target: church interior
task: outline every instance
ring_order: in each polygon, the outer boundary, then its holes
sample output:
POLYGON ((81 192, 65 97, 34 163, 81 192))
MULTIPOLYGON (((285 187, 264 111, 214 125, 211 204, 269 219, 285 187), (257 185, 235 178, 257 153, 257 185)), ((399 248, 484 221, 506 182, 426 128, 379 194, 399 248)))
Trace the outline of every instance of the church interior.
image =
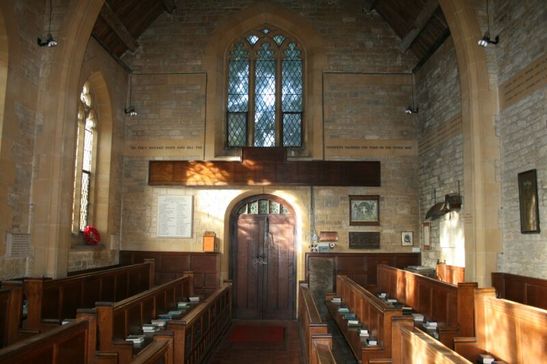
POLYGON ((24 363, 46 357, 52 363, 518 363, 547 361, 547 4, 542 0, 18 0, 0 2, 0 363, 24 363))

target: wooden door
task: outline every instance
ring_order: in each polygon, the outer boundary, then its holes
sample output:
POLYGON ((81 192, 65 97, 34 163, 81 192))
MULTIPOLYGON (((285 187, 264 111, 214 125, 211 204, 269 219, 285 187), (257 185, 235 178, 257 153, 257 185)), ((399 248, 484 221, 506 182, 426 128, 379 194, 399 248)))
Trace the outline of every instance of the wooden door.
POLYGON ((245 319, 294 319, 294 306, 296 283, 294 249, 294 220, 291 215, 275 214, 242 214, 237 217, 232 263, 233 261, 234 301, 234 312, 236 318, 245 319))

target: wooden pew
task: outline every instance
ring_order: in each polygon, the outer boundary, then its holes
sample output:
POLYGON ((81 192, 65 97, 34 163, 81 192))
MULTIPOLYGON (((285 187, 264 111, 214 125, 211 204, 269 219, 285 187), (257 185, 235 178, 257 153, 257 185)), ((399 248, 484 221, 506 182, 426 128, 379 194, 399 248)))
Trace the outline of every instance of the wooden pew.
MULTIPOLYGON (((60 324, 62 320, 75 318, 78 308, 93 308, 96 301, 118 301, 148 289, 154 285, 154 262, 151 260, 144 263, 93 272, 59 279, 37 278, 24 278, 24 293, 28 302, 28 315, 23 325, 25 329, 42 330, 60 324)), ((3 282, 3 285, 10 285, 14 282, 3 282)))
POLYGON ((476 333, 475 337, 458 337, 454 339, 456 351, 471 361, 475 361, 481 353, 489 353, 497 359, 509 363, 547 363, 547 310, 503 299, 496 298, 494 288, 475 289, 474 301, 475 309, 475 323, 476 333))
POLYGON ((326 345, 328 348, 332 348, 332 338, 328 332, 327 323, 322 320, 318 309, 312 294, 307 283, 301 282, 299 285, 299 296, 298 315, 299 333, 305 348, 305 354, 308 363, 317 363, 319 359, 318 346, 326 345))
POLYGON ((449 283, 456 285, 461 282, 465 282, 465 268, 446 264, 447 263, 437 263, 436 268, 436 275, 438 279, 444 282, 449 283))
POLYGON ((22 300, 23 295, 22 282, 18 285, 12 284, 9 288, 0 288, 0 348, 4 347, 16 341, 19 335, 19 329, 21 322, 22 300))
POLYGON ((547 280, 536 278, 517 275, 508 273, 496 272, 492 272, 492 285, 496 290, 498 298, 504 298, 513 301, 545 309, 547 309, 547 280))
POLYGON ((224 283, 220 288, 215 291, 195 308, 179 320, 170 320, 167 324, 167 329, 172 331, 174 336, 174 363, 181 363, 191 364, 204 362, 208 357, 214 347, 220 340, 231 324, 232 312, 232 287, 231 283, 224 283))
POLYGON ((439 326, 438 330, 440 341, 448 347, 453 348, 453 337, 458 336, 474 336, 473 294, 478 283, 472 282, 465 282, 454 285, 404 270, 381 264, 377 266, 378 272, 378 283, 376 288, 377 292, 386 292, 389 297, 393 297, 411 307, 417 312, 423 314, 427 320, 437 321, 439 326))
POLYGON ((83 319, 55 328, 45 333, 39 334, 11 345, 0 350, 0 364, 31 363, 46 363, 57 364, 80 363, 85 364, 90 363, 94 363, 95 353, 95 321, 91 319, 83 319))
POLYGON ((99 351, 104 352, 115 352, 118 356, 118 363, 122 364, 131 362, 134 358, 133 344, 124 340, 129 334, 141 334, 143 324, 149 323, 160 314, 176 308, 177 302, 182 301, 193 294, 192 275, 187 272, 184 276, 117 302, 97 302, 95 309, 97 314, 99 351))
POLYGON ((463 364, 470 364, 471 362, 433 338, 421 331, 414 328, 414 322, 404 317, 394 317, 392 323, 393 330, 392 335, 392 364, 442 364, 446 363, 463 364))
POLYGON ((334 357, 332 350, 332 337, 329 333, 324 335, 312 335, 311 340, 313 349, 312 350, 312 355, 308 363, 313 364, 336 364, 336 360, 334 357))
POLYGON ((355 357, 363 363, 370 363, 389 362, 391 355, 391 335, 392 331, 391 322, 392 318, 396 316, 402 316, 402 309, 391 306, 346 276, 338 275, 336 278, 336 295, 342 299, 342 303, 348 306, 356 315, 359 321, 367 326, 371 336, 378 339, 378 346, 368 346, 363 344, 356 329, 348 328, 347 321, 344 320, 343 315, 338 312, 338 305, 331 302, 332 294, 327 294, 327 308, 334 319, 352 350, 355 357))

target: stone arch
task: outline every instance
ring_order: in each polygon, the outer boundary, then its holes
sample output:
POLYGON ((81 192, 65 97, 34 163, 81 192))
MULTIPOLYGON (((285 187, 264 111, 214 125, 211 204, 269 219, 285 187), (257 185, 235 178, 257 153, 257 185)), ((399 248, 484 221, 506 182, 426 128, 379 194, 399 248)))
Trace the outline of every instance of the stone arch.
POLYGON ((439 3, 447 20, 456 50, 462 102, 462 117, 464 141, 464 188, 465 194, 464 213, 466 280, 476 281, 482 286, 490 285, 490 273, 496 269, 497 254, 500 250, 501 239, 498 222, 500 207, 500 187, 496 179, 496 167, 499 157, 499 146, 494 127, 494 117, 496 110, 496 93, 490 88, 485 49, 477 46, 477 41, 482 36, 473 2, 469 0, 440 0, 439 3))
POLYGON ((307 19, 281 6, 265 2, 258 2, 239 12, 217 27, 211 36, 206 50, 205 65, 208 77, 205 159, 211 159, 224 154, 224 126, 225 82, 226 78, 225 69, 225 61, 228 49, 234 41, 244 33, 265 24, 269 24, 278 28, 298 41, 302 46, 305 58, 305 86, 304 110, 305 114, 304 135, 305 149, 302 154, 316 158, 322 158, 322 141, 323 137, 321 108, 322 98, 322 72, 326 66, 326 54, 322 38, 307 19))
MULTIPOLYGON (((0 186, 0 198, 3 202, 8 200, 8 185, 12 183, 13 178, 7 178, 15 175, 9 171, 14 168, 7 167, 9 163, 4 160, 8 158, 6 148, 2 141, 4 138, 4 118, 8 71, 9 59, 9 47, 8 26, 7 22, 9 18, 5 8, 0 7, 0 169, 3 171, 0 186)), ((11 221, 11 212, 3 203, 0 209, 0 213, 3 217, 0 221, 0 256, 4 255, 4 238, 9 228, 8 221, 11 221)))
POLYGON ((104 0, 84 0, 70 3, 67 7, 56 35, 61 40, 58 47, 48 49, 47 62, 49 70, 46 77, 41 80, 38 107, 44 118, 44 126, 36 137, 35 154, 40 156, 39 167, 33 177, 32 202, 36 207, 31 234, 35 258, 31 275, 46 275, 54 278, 66 276, 68 264, 68 253, 71 243, 71 201, 74 161, 75 125, 73 121, 77 112, 77 104, 71 95, 78 95, 81 68, 90 35, 104 0), (46 188, 48 193, 43 193, 46 188))

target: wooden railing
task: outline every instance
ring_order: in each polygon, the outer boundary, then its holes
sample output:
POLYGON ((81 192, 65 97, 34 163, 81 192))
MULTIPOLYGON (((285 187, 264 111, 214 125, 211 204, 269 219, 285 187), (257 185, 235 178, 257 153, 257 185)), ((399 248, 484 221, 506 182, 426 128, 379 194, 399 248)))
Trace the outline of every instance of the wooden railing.
POLYGON ((206 360, 208 356, 227 330, 231 322, 232 314, 232 287, 231 283, 225 283, 218 289, 201 303, 181 319, 168 321, 167 329, 173 332, 174 342, 174 362, 178 364, 189 364, 200 363, 206 360))
POLYGON ((376 288, 377 292, 386 292, 388 296, 394 298, 410 307, 415 311, 424 315, 427 320, 437 321, 440 340, 446 345, 453 348, 453 337, 458 336, 474 336, 473 293, 478 284, 474 282, 466 282, 455 285, 404 270, 381 264, 378 268, 378 283, 376 288))
POLYGON ((436 266, 436 274, 438 279, 444 282, 449 283, 456 285, 465 281, 465 268, 451 265, 447 265, 446 263, 438 263, 436 266))
POLYGON ((8 288, 0 288, 0 348, 8 345, 16 341, 19 335, 18 332, 21 321, 22 299, 22 284, 20 281, 18 285, 14 283, 8 288))
POLYGON ((517 275, 513 274, 498 272, 492 272, 492 284, 496 291, 498 297, 525 304, 545 309, 547 309, 547 280, 543 279, 517 275))
MULTIPOLYGON (((37 278, 24 278, 24 293, 28 302, 28 315, 24 323, 25 329, 39 330, 60 324, 62 320, 75 318, 78 308, 93 308, 96 301, 119 301, 150 288, 154 285, 154 261, 150 260, 144 263, 93 272, 59 279, 37 278)), ((19 282, 3 282, 3 286, 11 286, 19 282)))
POLYGON ((308 363, 317 364, 322 357, 324 361, 328 356, 325 351, 330 351, 332 347, 332 337, 328 332, 327 323, 323 321, 320 314, 312 294, 307 283, 301 282, 299 286, 299 312, 298 319, 300 336, 305 348, 305 355, 308 363), (321 355, 319 355, 318 349, 321 349, 321 355))
POLYGON ((379 298, 346 276, 338 275, 336 278, 336 295, 342 299, 342 305, 347 305, 352 312, 356 314, 358 320, 368 328, 371 337, 375 337, 378 341, 378 345, 372 346, 365 345, 360 338, 358 330, 349 328, 347 323, 342 314, 338 312, 339 305, 330 302, 333 294, 327 295, 327 308, 331 314, 351 348, 356 358, 364 363, 383 361, 388 361, 391 357, 391 336, 392 332, 391 321, 394 316, 402 316, 402 312, 401 308, 397 308, 389 305, 379 298))
POLYGON ((143 325, 148 323, 162 313, 176 308, 178 302, 187 299, 192 293, 192 277, 190 273, 170 282, 153 288, 118 302, 97 302, 96 307, 98 327, 99 350, 103 352, 118 352, 119 363, 129 363, 133 358, 133 345, 125 340, 128 335, 140 333, 143 325))
POLYGON ((455 338, 455 350, 474 363, 482 353, 489 353, 497 359, 509 363, 547 363, 547 310, 503 299, 496 299, 494 288, 475 289, 474 303, 475 307, 475 321, 476 333, 475 337, 461 337, 455 338))
POLYGON ((470 362, 457 353, 431 337, 420 330, 415 329, 413 321, 402 318, 393 318, 392 325, 393 329, 392 336, 392 364, 443 364, 447 363, 462 364, 470 364, 470 362))

